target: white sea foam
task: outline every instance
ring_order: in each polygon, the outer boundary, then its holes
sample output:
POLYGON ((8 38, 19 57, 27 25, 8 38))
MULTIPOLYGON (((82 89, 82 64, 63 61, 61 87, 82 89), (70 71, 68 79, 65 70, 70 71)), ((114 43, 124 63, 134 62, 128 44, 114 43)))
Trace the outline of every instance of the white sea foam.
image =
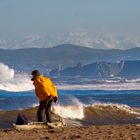
POLYGON ((53 112, 58 115, 65 118, 76 119, 82 119, 80 120, 84 119, 85 115, 86 115, 85 112, 88 107, 92 107, 94 110, 99 111, 99 110, 104 112, 104 110, 109 110, 113 113, 116 113, 116 111, 123 112, 125 112, 129 114, 134 115, 138 118, 140 117, 140 112, 139 112, 135 109, 130 107, 130 106, 123 104, 119 104, 105 103, 95 102, 92 104, 88 104, 86 105, 78 101, 78 100, 77 98, 78 104, 77 102, 75 106, 74 104, 72 105, 65 106, 63 105, 55 105, 53 108, 53 112))
POLYGON ((140 79, 139 78, 135 79, 125 79, 121 78, 118 78, 114 79, 100 80, 106 83, 122 83, 120 82, 127 83, 135 83, 140 82, 140 79))
POLYGON ((62 85, 58 85, 58 88, 62 90, 140 90, 140 83, 114 83, 116 84, 112 83, 105 83, 101 84, 87 84, 77 85, 79 84, 75 85, 70 85, 66 84, 62 85))
POLYGON ((33 107, 37 107, 39 104, 40 103, 35 103, 31 106, 33 107))
POLYGON ((87 105, 89 106, 96 107, 94 108, 107 107, 105 108, 109 107, 113 108, 112 109, 125 111, 126 112, 130 114, 132 114, 140 116, 140 113, 134 110, 134 109, 127 105, 123 104, 119 104, 105 103, 94 103, 91 105, 87 105))
MULTIPOLYGON (((90 84, 86 84, 86 82, 88 82, 89 83, 91 79, 84 79, 84 81, 82 81, 82 84, 74 84, 76 85, 65 84, 61 83, 61 85, 57 84, 58 89, 65 90, 140 90, 140 79, 126 79, 119 78, 115 79, 107 79, 99 80, 93 79, 94 83, 90 84), (84 82, 85 84, 83 84, 84 82)), ((14 69, 11 68, 4 64, 0 63, 0 76, 1 74, 0 83, 0 90, 11 91, 16 92, 33 90, 34 88, 31 80, 29 75, 25 73, 15 73, 14 69)))
POLYGON ((74 98, 73 100, 74 101, 72 102, 76 104, 66 106, 60 105, 56 105, 53 107, 53 111, 54 113, 59 115, 60 116, 65 118, 76 119, 83 119, 84 117, 84 106, 83 105, 78 99, 74 98))
POLYGON ((14 75, 14 77, 12 79, 5 81, 0 82, 0 88, 1 90, 10 91, 17 92, 24 91, 28 91, 33 89, 33 87, 32 83, 29 79, 28 75, 24 75, 23 74, 19 75, 14 75))
POLYGON ((54 113, 57 114, 62 117, 67 118, 76 119, 80 119, 84 118, 84 111, 82 110, 84 110, 82 106, 65 106, 58 105, 54 106, 54 113))
POLYGON ((15 74, 14 69, 9 68, 8 66, 1 63, 0 64, 0 76, 1 74, 0 83, 0 90, 11 91, 15 92, 24 91, 32 90, 33 88, 33 86, 29 76, 28 75, 23 73, 19 74, 15 74))
POLYGON ((9 68, 8 66, 3 64, 4 63, 0 63, 0 76, 1 74, 0 82, 3 81, 5 81, 13 78, 14 76, 14 69, 9 68))

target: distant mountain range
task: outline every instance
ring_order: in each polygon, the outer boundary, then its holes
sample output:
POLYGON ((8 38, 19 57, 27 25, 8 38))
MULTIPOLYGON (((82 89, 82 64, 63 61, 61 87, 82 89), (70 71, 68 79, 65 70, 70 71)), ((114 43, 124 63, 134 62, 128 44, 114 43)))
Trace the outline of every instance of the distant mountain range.
POLYGON ((17 70, 24 71, 28 71, 35 68, 45 69, 49 69, 56 68, 61 65, 63 69, 64 68, 71 66, 78 65, 76 64, 81 63, 85 65, 90 64, 94 62, 106 61, 107 62, 125 61, 130 60, 140 60, 140 48, 136 48, 127 50, 111 49, 107 50, 99 49, 95 49, 79 46, 68 44, 64 44, 55 47, 49 48, 34 48, 18 49, 10 50, 0 49, 0 62, 8 65, 12 67, 17 70))
POLYGON ((6 40, 0 39, 0 48, 8 49, 12 49, 31 48, 47 48, 59 45, 60 44, 73 44, 81 46, 88 47, 96 49, 112 49, 110 48, 117 49, 128 49, 133 48, 140 47, 140 37, 139 35, 135 35, 117 34, 111 34, 99 35, 91 34, 84 32, 68 32, 70 33, 66 33, 57 35, 46 35, 48 36, 42 35, 44 36, 38 35, 29 35, 25 37, 18 39, 10 40, 6 40))

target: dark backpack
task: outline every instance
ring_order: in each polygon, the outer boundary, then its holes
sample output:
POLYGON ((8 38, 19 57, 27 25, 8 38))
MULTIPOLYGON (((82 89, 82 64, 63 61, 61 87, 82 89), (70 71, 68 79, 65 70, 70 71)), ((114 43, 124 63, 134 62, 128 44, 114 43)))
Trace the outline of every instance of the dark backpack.
POLYGON ((16 122, 17 126, 18 125, 28 124, 28 120, 24 115, 18 114, 16 122))

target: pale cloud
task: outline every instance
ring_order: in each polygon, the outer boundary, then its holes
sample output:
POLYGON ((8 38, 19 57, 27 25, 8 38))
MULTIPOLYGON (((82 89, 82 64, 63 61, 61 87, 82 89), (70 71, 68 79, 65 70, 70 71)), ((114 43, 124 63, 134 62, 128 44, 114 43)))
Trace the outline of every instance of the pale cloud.
POLYGON ((85 33, 81 32, 70 32, 66 37, 65 39, 64 37, 63 43, 69 43, 82 46, 89 47, 93 47, 93 39, 85 33))
POLYGON ((21 40, 8 41, 6 40, 0 40, 0 48, 9 49, 29 48, 47 48, 52 47, 63 44, 72 44, 86 47, 98 49, 128 49, 136 47, 140 47, 140 36, 136 35, 138 36, 126 35, 120 36, 114 33, 109 33, 103 36, 95 35, 94 36, 90 34, 90 35, 86 32, 69 32, 71 33, 67 33, 59 35, 50 35, 46 36, 32 35, 28 36, 21 40))

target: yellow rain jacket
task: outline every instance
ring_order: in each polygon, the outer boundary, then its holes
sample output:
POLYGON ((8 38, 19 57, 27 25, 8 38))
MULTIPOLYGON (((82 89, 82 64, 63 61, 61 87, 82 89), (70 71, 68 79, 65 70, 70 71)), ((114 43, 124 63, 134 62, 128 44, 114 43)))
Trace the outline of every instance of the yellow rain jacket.
POLYGON ((41 76, 39 76, 36 78, 35 78, 33 83, 35 87, 35 91, 36 95, 39 99, 41 101, 46 100, 48 96, 57 97, 58 97, 57 92, 57 88, 56 87, 50 79, 46 77, 39 75, 41 76))

